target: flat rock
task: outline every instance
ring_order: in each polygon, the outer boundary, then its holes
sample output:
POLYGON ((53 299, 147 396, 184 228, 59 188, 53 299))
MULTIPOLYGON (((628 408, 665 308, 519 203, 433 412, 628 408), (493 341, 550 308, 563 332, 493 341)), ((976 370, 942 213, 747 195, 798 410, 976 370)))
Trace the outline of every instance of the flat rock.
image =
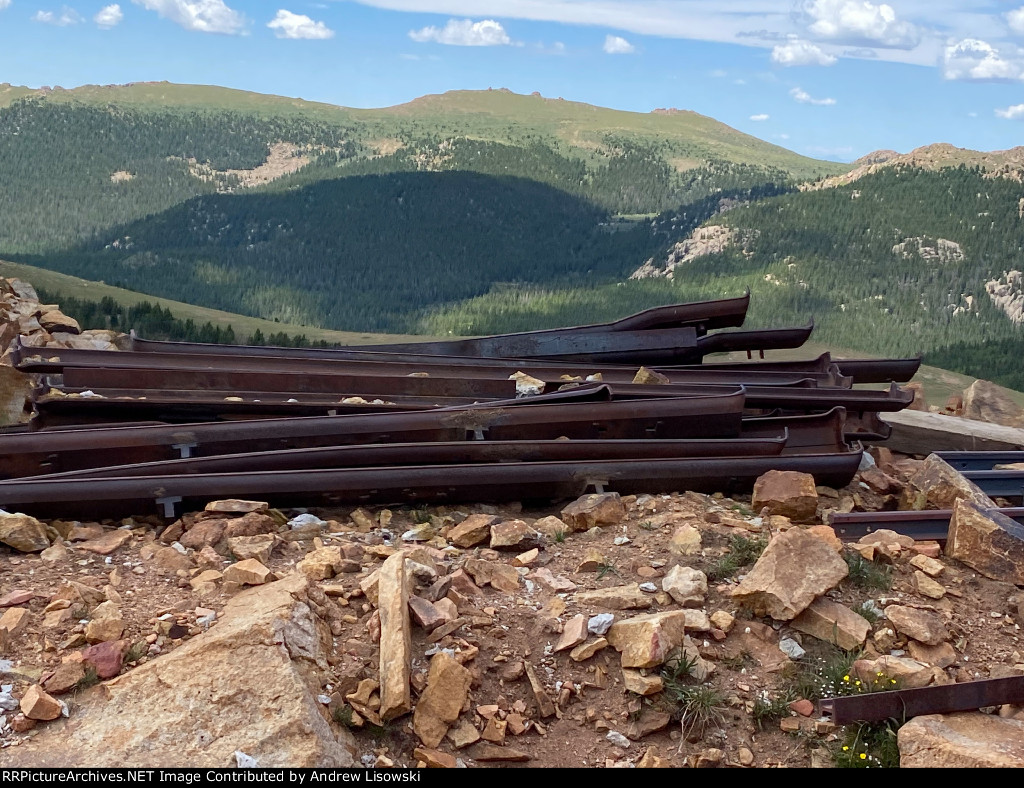
POLYGON ((577 590, 577 585, 567 578, 553 575, 550 569, 545 567, 534 571, 530 574, 530 578, 536 581, 543 587, 554 593, 567 593, 577 590))
POLYGON ((378 601, 381 622, 380 661, 379 670, 381 689, 380 717, 384 722, 412 711, 410 682, 411 668, 411 627, 408 603, 409 594, 405 568, 406 558, 401 552, 387 558, 379 570, 378 601))
POLYGON ((981 768, 1024 768, 1024 721, 975 712, 963 712, 954 714, 918 716, 899 728, 898 739, 901 767, 972 769, 981 768))
POLYGON ((38 552, 50 547, 50 542, 43 523, 25 514, 10 514, 0 512, 0 542, 9 546, 20 552, 38 552))
POLYGON ((758 615, 768 615, 777 620, 792 620, 810 605, 815 599, 834 587, 848 575, 848 565, 825 541, 796 528, 792 528, 774 538, 750 571, 732 592, 732 597, 758 615))
POLYGON ((512 520, 493 524, 490 528, 490 548, 498 550, 524 550, 541 546, 543 539, 542 535, 521 520, 512 520))
POLYGON ((267 502, 236 499, 226 499, 207 503, 203 510, 208 512, 221 513, 237 513, 241 514, 253 512, 265 512, 270 508, 267 502))
POLYGON ((434 749, 423 747, 416 747, 413 754, 415 758, 425 764, 426 768, 456 768, 458 764, 456 758, 448 753, 434 749))
POLYGON ((949 527, 946 554, 961 561, 987 577, 1024 586, 1024 527, 1008 516, 995 510, 995 506, 984 506, 970 500, 957 500, 954 505, 949 527))
POLYGON ((815 517, 818 501, 818 496, 813 476, 801 472, 771 470, 757 479, 754 487, 751 507, 756 512, 760 512, 764 509, 768 509, 768 514, 784 516, 795 522, 807 522, 815 517))
POLYGON ((23 590, 13 590, 0 597, 0 608, 5 608, 25 604, 31 601, 36 596, 35 592, 23 590))
POLYGON ((896 631, 912 639, 928 645, 937 645, 949 639, 949 635, 942 617, 937 613, 930 611, 898 605, 889 605, 885 610, 885 616, 892 624, 896 631))
POLYGON ((945 566, 942 562, 923 554, 917 554, 910 559, 909 564, 932 578, 936 578, 943 573, 945 566))
POLYGON ((624 668, 622 671, 624 690, 645 696, 656 694, 664 689, 664 683, 660 676, 655 674, 645 675, 638 670, 624 668))
POLYGON ((0 619, 0 629, 6 635, 0 634, 0 638, 9 638, 18 636, 23 632, 31 619, 31 613, 27 608, 15 607, 11 607, 6 609, 0 619))
POLYGON ((625 731, 626 737, 633 741, 637 741, 651 734, 666 729, 672 721, 671 715, 664 711, 648 709, 641 713, 640 719, 630 722, 625 731))
POLYGON ((446 735, 449 740, 456 749, 461 749, 470 745, 480 740, 480 734, 476 727, 468 719, 459 719, 453 726, 449 728, 446 735))
POLYGON ((625 519, 626 513, 625 508, 618 493, 595 493, 582 496, 576 501, 570 504, 561 511, 561 520, 573 531, 585 531, 596 526, 617 525, 625 519))
POLYGON ((639 584, 632 584, 576 593, 576 599, 579 604, 608 609, 618 610, 635 609, 645 609, 651 607, 652 603, 651 597, 640 589, 639 584))
POLYGON ((514 593, 520 588, 520 576, 514 567, 495 561, 486 561, 478 559, 467 559, 464 566, 465 571, 471 575, 476 584, 481 586, 488 585, 497 590, 507 593, 514 593))
POLYGON ((111 679, 119 674, 123 665, 124 657, 128 650, 129 642, 122 640, 112 640, 95 644, 81 651, 81 659, 83 664, 94 669, 99 679, 104 680, 111 679))
POLYGON ((222 768, 235 765, 235 751, 243 752, 256 759, 261 767, 353 767, 354 742, 347 730, 328 724, 315 697, 320 688, 318 673, 328 670, 327 656, 334 653, 328 626, 314 614, 305 597, 309 582, 301 575, 291 574, 283 580, 240 593, 227 602, 216 626, 113 680, 77 695, 76 709, 69 720, 52 723, 20 746, 5 751, 6 765, 24 767, 167 767, 222 768))
POLYGON ((572 529, 567 524, 557 517, 552 515, 537 520, 533 525, 534 529, 549 539, 556 539, 560 535, 564 536, 570 533, 572 529))
POLYGON ((691 567, 677 565, 673 567, 662 580, 662 589, 670 595, 674 601, 684 607, 699 607, 703 606, 708 589, 707 576, 702 572, 691 567))
POLYGON ((583 615, 577 615, 566 623, 562 632, 552 651, 558 652, 574 648, 584 642, 588 637, 587 617, 583 615))
POLYGON ((911 640, 907 646, 907 652, 912 659, 943 669, 954 665, 958 660, 956 652, 951 644, 945 642, 935 646, 930 646, 911 640))
POLYGON ((526 762, 530 760, 530 756, 522 751, 509 747, 502 746, 480 741, 465 751, 467 756, 473 760, 485 762, 526 762))
POLYGON ((123 529, 107 530, 101 537, 87 541, 82 542, 77 545, 77 549, 96 554, 105 556, 110 554, 133 539, 131 531, 123 529))
POLYGON ((822 597, 815 600, 801 614, 791 621, 790 626, 796 630, 837 646, 846 651, 851 651, 863 645, 871 629, 870 622, 847 607, 822 597))
POLYGON ((491 526, 501 520, 497 516, 483 514, 472 514, 449 531, 447 537, 450 542, 459 548, 469 548, 488 540, 491 533, 491 526))
POLYGON ((442 651, 432 656, 427 679, 427 686, 416 705, 413 720, 413 729, 425 746, 437 747, 448 731, 449 726, 457 720, 465 702, 472 680, 472 674, 452 657, 442 651))
POLYGON ((670 611, 644 615, 618 621, 612 625, 607 634, 608 643, 621 653, 622 667, 651 668, 662 664, 668 659, 672 652, 683 644, 686 613, 682 611, 670 611))
POLYGON ((432 603, 418 596, 410 595, 409 600, 409 607, 412 620, 417 626, 429 632, 440 626, 449 620, 454 620, 455 616, 447 616, 432 603))
POLYGON ((918 569, 914 574, 914 585, 919 595, 933 599, 941 599, 946 593, 945 587, 918 569))
POLYGON ((596 640, 579 645, 570 652, 570 658, 576 662, 582 662, 590 658, 600 651, 609 646, 607 639, 599 636, 596 640))
POLYGON ((951 679, 941 669, 907 657, 884 655, 873 660, 856 660, 851 669, 852 673, 865 684, 872 685, 877 681, 876 689, 888 689, 897 686, 902 689, 914 689, 936 684, 944 684, 951 683, 951 679), (895 686, 890 683, 894 679, 898 682, 895 686))

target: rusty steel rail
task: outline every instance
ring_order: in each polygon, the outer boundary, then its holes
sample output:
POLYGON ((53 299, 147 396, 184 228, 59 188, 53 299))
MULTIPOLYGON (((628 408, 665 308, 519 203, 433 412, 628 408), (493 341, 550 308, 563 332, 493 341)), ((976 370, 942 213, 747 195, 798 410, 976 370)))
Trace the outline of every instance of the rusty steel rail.
POLYGON ((819 700, 819 711, 837 725, 845 725, 857 722, 874 722, 892 719, 903 721, 920 715, 944 714, 1006 704, 1018 705, 1024 703, 1024 677, 1015 676, 1004 678, 983 680, 910 689, 870 693, 819 700))
MULTIPOLYGON (((747 407, 756 408, 804 411, 825 410, 835 407, 843 407, 849 412, 873 413, 903 411, 913 400, 913 392, 892 384, 889 390, 884 391, 822 388, 810 386, 802 387, 767 387, 754 385, 744 386, 747 396, 747 407)), ((674 385, 634 385, 611 383, 610 387, 615 398, 624 399, 639 397, 672 396, 674 385)))
POLYGON ((695 440, 471 441, 424 443, 379 444, 287 450, 203 457, 89 469, 32 477, 38 479, 100 478, 253 472, 258 471, 339 469, 361 467, 388 467, 452 464, 566 461, 587 462, 596 460, 671 459, 706 457, 759 457, 780 456, 785 446, 787 434, 775 438, 695 440))
MULTIPOLYGON (((477 379, 507 381, 514 372, 524 372, 552 386, 561 385, 573 378, 583 379, 598 372, 605 382, 631 383, 637 373, 637 366, 628 367, 604 365, 582 366, 536 366, 534 361, 503 366, 483 365, 470 367, 432 363, 428 365, 406 362, 299 359, 292 358, 141 353, 116 353, 92 350, 55 350, 42 355, 20 348, 11 355, 16 367, 21 372, 40 374, 60 374, 66 369, 138 369, 145 372, 179 370, 195 373, 259 372, 263 374, 326 374, 384 379, 429 375, 433 379, 477 379)), ((759 369, 749 364, 750 369, 738 370, 695 367, 691 369, 669 370, 665 373, 671 382, 679 384, 714 384, 737 383, 767 385, 793 385, 806 380, 814 380, 818 385, 850 388, 852 378, 840 375, 834 366, 818 371, 795 372, 778 369, 759 369)))
POLYGON ((735 394, 611 402, 547 402, 540 404, 499 404, 396 413, 233 421, 150 427, 113 427, 0 435, 0 479, 77 469, 209 455, 350 444, 465 440, 469 439, 516 440, 651 438, 736 438, 740 434, 744 396, 740 389, 735 394))
POLYGON ((0 506, 43 516, 109 516, 137 514, 156 504, 169 518, 180 501, 192 509, 213 498, 258 496, 276 506, 428 502, 499 502, 513 500, 550 500, 576 497, 588 489, 609 490, 624 494, 669 492, 683 489, 704 492, 722 491, 727 494, 749 490, 758 476, 772 469, 812 473, 820 483, 841 488, 853 478, 861 458, 860 450, 845 454, 649 460, 600 460, 581 462, 492 463, 453 465, 357 468, 340 470, 307 470, 90 479, 32 479, 0 482, 0 506))
POLYGON ((826 413, 800 416, 780 416, 743 418, 740 438, 770 437, 778 434, 780 430, 785 430, 788 437, 783 454, 820 454, 836 452, 842 452, 847 450, 844 434, 846 416, 844 408, 834 408, 826 413))
POLYGON ((914 358, 894 359, 839 359, 833 360, 843 375, 852 377, 854 382, 858 384, 885 383, 904 383, 910 381, 918 371, 923 359, 919 356, 914 358))
POLYGON ((996 465, 1024 463, 1024 451, 948 451, 946 452, 937 452, 936 455, 960 472, 993 470, 996 465))
MULTIPOLYGON (((952 512, 948 510, 924 510, 920 511, 892 511, 837 513, 832 514, 830 524, 840 538, 849 541, 857 540, 877 530, 888 529, 921 541, 946 541, 952 512)), ((1006 507, 997 510, 1024 526, 1024 507, 1006 507)))
POLYGON ((983 471, 963 471, 962 475, 974 483, 984 492, 991 497, 1024 497, 1024 470, 987 470, 983 471))

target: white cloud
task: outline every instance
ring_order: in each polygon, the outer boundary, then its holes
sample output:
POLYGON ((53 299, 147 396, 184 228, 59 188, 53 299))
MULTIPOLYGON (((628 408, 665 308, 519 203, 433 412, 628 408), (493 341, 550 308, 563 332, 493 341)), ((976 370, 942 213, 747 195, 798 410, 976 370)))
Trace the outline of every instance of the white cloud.
POLYGON ((757 114, 750 116, 749 120, 757 122, 766 121, 770 119, 770 115, 762 113, 763 114, 757 114))
POLYGON ((794 40, 782 45, 776 45, 773 49, 771 55, 772 62, 784 66, 794 66, 815 65, 828 66, 836 63, 836 58, 826 53, 814 44, 806 41, 794 40))
POLYGON ((81 15, 73 9, 67 6, 63 6, 59 14, 51 11, 38 11, 33 15, 32 20, 38 22, 62 27, 74 25, 83 21, 81 15))
POLYGON ((803 9, 809 23, 808 30, 813 37, 850 43, 869 43, 888 47, 911 49, 919 43, 921 35, 917 27, 911 23, 898 20, 892 6, 883 3, 876 5, 866 0, 805 0, 803 9))
POLYGON ((988 43, 978 39, 964 39, 956 43, 948 45, 944 50, 943 61, 943 77, 948 80, 995 81, 1020 79, 1024 73, 1021 63, 1002 57, 997 49, 988 43))
POLYGON ((1010 106, 1005 109, 996 109, 995 114, 1001 118, 1014 120, 1017 119, 1024 119, 1024 104, 1019 104, 1010 106))
POLYGON ((285 9, 277 10, 275 18, 266 26, 274 31, 276 37, 286 39, 326 39, 333 38, 335 33, 322 22, 316 21, 305 15, 295 14, 285 9))
POLYGON ((11 0, 0 0, 0 10, 3 10, 7 8, 11 5, 11 0))
POLYGON ((113 28, 123 20, 123 13, 119 4, 112 4, 102 8, 92 19, 100 28, 107 29, 113 28))
POLYGON ((1015 10, 1009 12, 1005 15, 1007 22, 1012 30, 1020 34, 1024 34, 1024 6, 1015 10))
POLYGON ((627 40, 619 36, 607 35, 603 45, 603 51, 608 54, 629 54, 635 52, 635 47, 627 40))
POLYGON ((409 32, 409 37, 416 42, 427 42, 431 41, 442 44, 460 46, 487 46, 510 45, 512 42, 502 25, 494 20, 483 20, 476 23, 469 19, 460 20, 450 19, 443 29, 431 26, 409 32))
POLYGON ((131 0, 135 4, 140 5, 148 10, 155 11, 163 18, 170 20, 191 31, 210 33, 231 34, 241 34, 245 32, 246 20, 243 14, 230 8, 221 0, 131 0))
POLYGON ((834 98, 815 99, 810 94, 798 87, 796 87, 790 90, 790 95, 796 102, 821 106, 831 106, 837 103, 834 98))

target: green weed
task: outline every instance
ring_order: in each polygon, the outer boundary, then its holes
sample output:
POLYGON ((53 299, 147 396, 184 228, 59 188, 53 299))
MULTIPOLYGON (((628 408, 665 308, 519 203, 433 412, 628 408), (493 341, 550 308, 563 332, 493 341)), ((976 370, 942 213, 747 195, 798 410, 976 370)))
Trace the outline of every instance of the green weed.
POLYGON ((844 556, 849 569, 847 580, 856 587, 864 589, 887 590, 891 589, 892 579, 891 567, 880 565, 866 559, 857 552, 847 551, 844 556))

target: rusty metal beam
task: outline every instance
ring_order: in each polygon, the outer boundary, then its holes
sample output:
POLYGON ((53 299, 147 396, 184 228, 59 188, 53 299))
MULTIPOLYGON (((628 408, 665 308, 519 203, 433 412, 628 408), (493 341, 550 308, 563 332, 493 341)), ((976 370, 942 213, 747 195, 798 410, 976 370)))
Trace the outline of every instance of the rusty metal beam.
POLYGON ((278 506, 432 502, 439 503, 561 499, 577 497, 588 489, 612 490, 623 494, 667 492, 681 490, 733 493, 749 490, 758 476, 771 469, 811 472, 820 483, 841 488, 853 478, 862 455, 859 451, 843 454, 758 457, 643 460, 602 460, 579 462, 494 463, 460 465, 416 466, 184 475, 97 479, 17 480, 0 482, 0 506, 43 516, 111 516, 144 512, 157 505, 170 517, 179 501, 191 508, 216 497, 257 497, 278 506))
POLYGON ((203 457, 80 470, 34 478, 58 479, 253 472, 257 471, 337 469, 364 467, 512 462, 587 462, 596 460, 671 459, 706 457, 761 457, 780 456, 785 446, 787 434, 775 438, 699 440, 471 441, 424 443, 378 444, 275 451, 203 457))
POLYGON ((739 388, 734 394, 609 402, 546 402, 542 404, 495 404, 397 413, 273 419, 143 427, 115 427, 0 435, 0 479, 66 470, 207 455, 348 444, 442 441, 473 439, 512 440, 644 438, 732 438, 740 436, 744 395, 739 388))
MULTIPOLYGON (((834 513, 831 517, 830 524, 840 538, 849 541, 857 540, 877 530, 888 529, 911 537, 917 540, 946 541, 948 534, 948 529, 952 512, 948 510, 925 510, 921 511, 893 511, 834 513)), ((1008 507, 997 510, 1024 525, 1024 507, 1008 507)))
POLYGON ((819 711, 837 725, 845 725, 857 722, 875 722, 891 719, 904 721, 916 716, 969 711, 990 706, 1024 703, 1024 676, 1002 678, 855 695, 826 699, 819 701, 819 711))
POLYGON ((992 470, 998 465, 1024 463, 1024 451, 947 451, 945 452, 936 452, 938 456, 958 471, 979 471, 992 470))

